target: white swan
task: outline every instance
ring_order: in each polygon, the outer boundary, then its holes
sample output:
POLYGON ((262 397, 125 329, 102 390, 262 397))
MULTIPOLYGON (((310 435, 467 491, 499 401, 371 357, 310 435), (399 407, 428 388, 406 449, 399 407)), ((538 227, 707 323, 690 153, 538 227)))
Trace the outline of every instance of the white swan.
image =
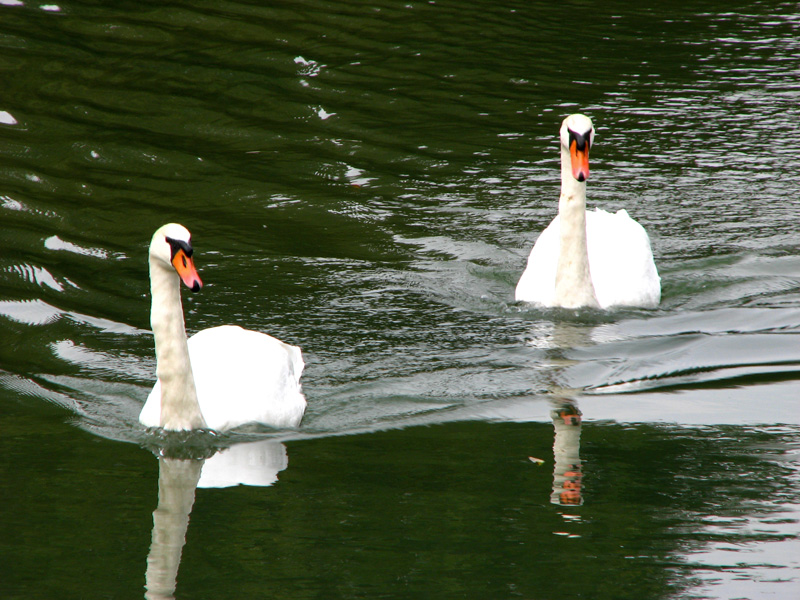
POLYGON ((156 231, 150 244, 149 257, 152 302, 151 317, 157 363, 157 381, 140 414, 140 422, 148 427, 161 427, 168 430, 189 430, 199 428, 223 430, 254 422, 280 428, 298 426, 307 406, 299 381, 304 365, 301 350, 268 335, 234 326, 222 326, 202 330, 187 340, 180 294, 180 280, 195 292, 203 286, 193 264, 190 232, 179 224, 167 224, 156 231))
POLYGON ((583 115, 575 114, 565 118, 560 129, 562 182, 558 215, 540 235, 529 256, 527 266, 516 287, 515 300, 535 303, 548 307, 566 308, 628 306, 652 308, 659 304, 661 295, 660 280, 653 258, 649 238, 643 227, 621 209, 615 215, 599 209, 586 211, 586 180, 589 175, 589 151, 594 141, 594 129, 591 120, 583 115))

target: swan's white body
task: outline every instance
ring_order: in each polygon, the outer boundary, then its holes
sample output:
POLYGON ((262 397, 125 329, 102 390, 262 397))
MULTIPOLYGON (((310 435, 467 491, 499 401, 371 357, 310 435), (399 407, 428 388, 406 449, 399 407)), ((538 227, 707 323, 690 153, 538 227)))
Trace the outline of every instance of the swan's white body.
POLYGON ((162 427, 169 430, 187 430, 199 428, 227 430, 249 423, 260 423, 279 428, 298 426, 305 410, 306 402, 301 392, 300 378, 304 365, 300 349, 265 334, 231 326, 214 327, 199 332, 187 340, 180 296, 180 279, 195 290, 202 286, 192 264, 189 232, 180 225, 170 224, 159 229, 154 236, 150 248, 150 269, 152 298, 151 321, 155 339, 158 379, 140 414, 140 422, 149 427, 162 427))
MULTIPOLYGON (((216 430, 225 430, 249 423, 263 423, 277 428, 296 427, 301 421, 306 405, 299 381, 304 365, 300 349, 268 335, 234 326, 222 326, 202 330, 188 339, 188 349, 199 407, 207 427, 216 430)), ((140 415, 140 420, 145 426, 156 427, 161 426, 161 379, 154 386, 140 415)))
POLYGON ((650 308, 657 306, 661 300, 660 279, 654 262, 649 238, 644 228, 623 209, 614 214, 601 210, 586 211, 586 179, 588 175, 588 151, 595 134, 591 121, 582 115, 573 115, 564 120, 561 130, 562 187, 559 202, 559 214, 539 236, 529 256, 527 266, 516 287, 515 300, 535 303, 547 307, 561 307, 565 308, 631 306, 650 308), (585 152, 576 151, 575 138, 585 142, 585 152))
MULTIPOLYGON (((649 238, 644 228, 623 209, 613 214, 600 209, 586 212, 586 236, 589 267, 596 299, 599 306, 604 309, 615 306, 656 307, 660 300, 660 280, 652 256, 649 238)), ((516 288, 516 299, 539 304, 548 307, 559 306, 555 297, 555 285, 560 245, 560 218, 558 215, 540 235, 529 256, 527 266, 516 288)))

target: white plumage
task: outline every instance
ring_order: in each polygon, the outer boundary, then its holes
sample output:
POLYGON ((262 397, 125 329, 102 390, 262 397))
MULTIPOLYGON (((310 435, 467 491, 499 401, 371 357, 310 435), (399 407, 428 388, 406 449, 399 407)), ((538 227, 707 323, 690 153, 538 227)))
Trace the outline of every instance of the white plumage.
MULTIPOLYGON (((660 301, 660 280, 653 260, 649 238, 643 227, 622 209, 613 214, 597 208, 592 211, 586 211, 586 226, 588 257, 592 280, 598 304, 605 309, 614 306, 656 307, 660 301)), ((560 250, 559 227, 559 217, 557 216, 539 236, 529 256, 527 266, 516 288, 516 300, 531 302, 550 307, 555 306, 555 286, 558 254, 560 250)))
POLYGON ((298 426, 305 411, 306 402, 301 392, 300 378, 304 367, 301 350, 268 335, 230 325, 205 329, 186 339, 180 295, 180 280, 196 291, 202 286, 193 264, 189 231, 179 225, 171 224, 159 229, 154 236, 150 250, 150 265, 152 298, 151 319, 155 340, 158 378, 140 414, 140 422, 149 427, 162 427, 169 430, 186 430, 204 427, 216 430, 230 429, 249 423, 260 423, 279 428, 298 426))
POLYGON ((549 307, 559 306, 569 308, 593 306, 605 309, 616 306, 656 307, 660 301, 660 279, 654 262, 649 238, 644 228, 623 210, 612 214, 602 210, 586 211, 585 181, 588 176, 588 153, 595 136, 591 120, 581 115, 573 115, 564 120, 561 131, 562 151, 562 190, 559 202, 559 214, 539 236, 529 256, 527 266, 518 283, 515 296, 518 301, 526 301, 549 307), (581 154, 581 141, 586 147, 581 154))
MULTIPOLYGON (((225 430, 249 423, 263 423, 277 428, 296 427, 300 422, 307 404, 301 392, 300 378, 304 365, 300 348, 286 344, 271 336, 239 327, 227 325, 203 330, 188 338, 188 347, 200 410, 208 427, 215 430, 225 430)), ((140 415, 140 421, 147 426, 160 427, 161 399, 161 381, 157 380, 140 415)))

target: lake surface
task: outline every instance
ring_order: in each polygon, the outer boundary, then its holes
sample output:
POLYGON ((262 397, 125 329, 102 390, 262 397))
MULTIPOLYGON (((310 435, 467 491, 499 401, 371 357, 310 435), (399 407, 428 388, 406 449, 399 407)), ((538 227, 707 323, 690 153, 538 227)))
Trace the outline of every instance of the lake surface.
POLYGON ((0 0, 0 495, 0 594, 1 598, 421 598, 800 598, 800 278, 797 125, 800 114, 800 16, 796 3, 690 2, 679 3, 393 2, 96 2, 0 0), (144 430, 136 419, 155 377, 146 252, 153 230, 173 220, 191 229, 204 290, 183 296, 188 331, 233 322, 303 347, 308 411, 298 430, 199 434, 175 441, 144 430), (537 235, 556 214, 559 183, 557 131, 564 115, 588 113, 597 127, 588 205, 626 210, 648 230, 662 280, 663 300, 656 310, 543 310, 513 302, 514 287, 537 235))

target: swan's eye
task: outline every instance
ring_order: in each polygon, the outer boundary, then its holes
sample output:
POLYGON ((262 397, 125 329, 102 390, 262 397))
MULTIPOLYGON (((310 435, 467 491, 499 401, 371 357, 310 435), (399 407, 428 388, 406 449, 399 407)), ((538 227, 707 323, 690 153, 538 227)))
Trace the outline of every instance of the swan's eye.
POLYGON ((592 134, 591 130, 587 131, 586 133, 582 134, 577 133, 570 129, 568 130, 569 142, 569 146, 571 146, 573 141, 575 142, 578 150, 584 151, 584 147, 591 147, 591 138, 592 134))
POLYGON ((193 254, 193 249, 190 243, 186 241, 181 240, 177 240, 169 237, 165 237, 166 242, 169 244, 171 252, 171 260, 174 260, 179 251, 183 251, 186 257, 191 257, 193 254))

